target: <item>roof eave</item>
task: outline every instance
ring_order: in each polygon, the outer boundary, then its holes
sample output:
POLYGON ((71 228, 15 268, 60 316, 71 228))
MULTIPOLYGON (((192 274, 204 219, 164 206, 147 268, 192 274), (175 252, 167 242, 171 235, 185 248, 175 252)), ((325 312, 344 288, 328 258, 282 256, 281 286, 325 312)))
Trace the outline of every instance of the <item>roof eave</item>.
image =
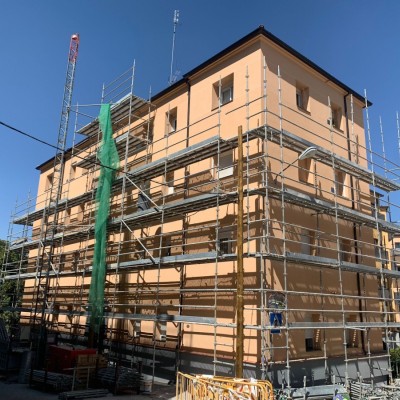
MULTIPOLYGON (((258 36, 262 36, 270 40, 296 58, 344 90, 346 93, 351 94, 358 100, 363 103, 365 103, 365 98, 361 95, 346 85, 322 68, 300 53, 277 37, 265 29, 263 25, 260 25, 259 27, 223 50, 213 56, 185 74, 184 73, 183 78, 163 90, 152 97, 151 101, 155 101, 189 81, 192 76, 204 69, 226 55, 232 52, 244 44, 258 36)), ((367 101, 367 106, 372 106, 372 102, 367 101)))

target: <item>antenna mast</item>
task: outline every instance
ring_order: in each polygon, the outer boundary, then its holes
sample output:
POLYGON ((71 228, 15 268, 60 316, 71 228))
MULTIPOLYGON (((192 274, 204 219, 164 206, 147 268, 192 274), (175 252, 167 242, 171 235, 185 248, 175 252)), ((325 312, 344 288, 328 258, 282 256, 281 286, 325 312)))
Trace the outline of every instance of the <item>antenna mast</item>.
POLYGON ((171 85, 173 84, 176 78, 176 77, 173 76, 173 66, 174 58, 175 44, 176 32, 176 28, 178 24, 179 20, 179 10, 175 10, 174 12, 173 25, 173 33, 172 48, 171 63, 170 70, 170 74, 168 84, 171 85))

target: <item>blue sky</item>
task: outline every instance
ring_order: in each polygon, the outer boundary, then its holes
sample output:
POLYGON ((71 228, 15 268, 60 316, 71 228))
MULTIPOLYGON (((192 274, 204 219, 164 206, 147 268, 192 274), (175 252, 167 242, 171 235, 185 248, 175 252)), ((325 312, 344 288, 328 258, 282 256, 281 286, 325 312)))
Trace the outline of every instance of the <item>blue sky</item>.
MULTIPOLYGON (((153 95, 166 87, 170 69, 172 37, 172 21, 174 10, 179 8, 181 17, 177 33, 174 70, 188 71, 261 25, 359 93, 367 89, 369 98, 374 104, 369 111, 374 150, 380 152, 379 115, 383 121, 386 151, 391 159, 399 160, 395 112, 400 110, 400 53, 398 49, 400 41, 400 1, 342 0, 331 1, 323 0, 281 1, 258 0, 145 0, 57 0, 0 0, 0 34, 2 38, 0 72, 0 120, 56 145, 59 124, 69 42, 71 34, 79 32, 81 40, 73 98, 73 103, 87 104, 99 101, 102 84, 110 81, 127 69, 136 61, 135 94, 147 98, 151 86, 153 95)), ((0 126, 0 238, 6 238, 10 216, 17 198, 21 202, 25 200, 29 191, 35 196, 39 174, 35 167, 54 155, 54 150, 16 134, 0 126)), ((400 213, 392 218, 400 220, 400 213)))

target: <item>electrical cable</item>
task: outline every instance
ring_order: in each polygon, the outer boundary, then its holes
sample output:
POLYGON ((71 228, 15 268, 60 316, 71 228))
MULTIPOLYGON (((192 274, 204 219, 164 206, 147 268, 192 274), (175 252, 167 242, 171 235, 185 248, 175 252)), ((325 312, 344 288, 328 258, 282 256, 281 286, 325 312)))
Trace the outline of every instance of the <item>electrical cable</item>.
MULTIPOLYGON (((31 139, 38 142, 57 150, 61 152, 65 151, 52 144, 45 141, 32 135, 22 131, 2 121, 0 121, 0 125, 1 125, 7 128, 31 139)), ((123 172, 123 168, 117 169, 103 164, 95 160, 94 159, 93 164, 98 166, 110 169, 118 173, 119 172, 123 172)), ((82 160, 88 160, 84 157, 82 157, 76 154, 74 154, 74 158, 75 157, 82 160)), ((194 188, 190 190, 193 190, 199 193, 205 193, 205 192, 194 188)), ((150 182, 157 183, 159 186, 161 182, 157 182, 151 179, 149 179, 150 182)), ((124 172, 127 176, 131 176, 133 175, 128 172, 124 172)), ((167 183, 161 183, 162 186, 167 186, 167 183)))
MULTIPOLYGON (((0 125, 1 125, 7 128, 23 135, 31 139, 41 143, 57 150, 61 152, 65 152, 65 150, 63 150, 54 145, 34 136, 20 130, 12 126, 1 121, 0 120, 0 125)), ((107 166, 99 162, 94 160, 93 164, 106 168, 113 170, 116 172, 121 172, 122 170, 123 169, 118 169, 107 166)), ((78 158, 82 160, 86 160, 87 159, 78 155, 74 154, 74 157, 78 158)))
POLYGON ((38 138, 20 130, 16 128, 1 121, 0 120, 0 125, 2 125, 7 128, 21 134, 30 138, 41 143, 51 147, 59 151, 63 151, 57 147, 51 144, 38 138))

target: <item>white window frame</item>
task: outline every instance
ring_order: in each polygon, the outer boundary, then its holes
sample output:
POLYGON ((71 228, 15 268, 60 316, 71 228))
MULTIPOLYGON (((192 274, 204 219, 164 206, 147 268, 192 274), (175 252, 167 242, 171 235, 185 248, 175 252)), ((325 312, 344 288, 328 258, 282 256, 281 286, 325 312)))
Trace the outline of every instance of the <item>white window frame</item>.
POLYGON ((230 85, 225 87, 223 87, 222 86, 221 91, 220 104, 221 106, 230 102, 233 101, 233 84, 230 85))

